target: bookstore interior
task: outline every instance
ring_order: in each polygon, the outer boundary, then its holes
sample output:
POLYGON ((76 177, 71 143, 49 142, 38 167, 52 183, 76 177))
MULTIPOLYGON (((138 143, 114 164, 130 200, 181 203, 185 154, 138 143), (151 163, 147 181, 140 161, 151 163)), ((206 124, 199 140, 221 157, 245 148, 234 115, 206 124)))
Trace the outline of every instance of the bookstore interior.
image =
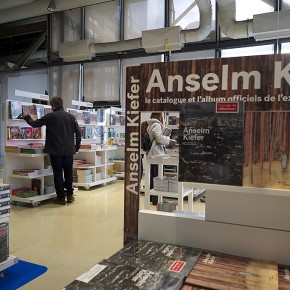
MULTIPOLYGON (((92 1, 84 7, 63 7, 55 12, 61 1, 30 0, 17 5, 28 8, 37 2, 44 3, 51 30, 49 68, 32 69, 1 68, 1 163, 0 204, 0 289, 17 289, 33 280, 44 279, 51 269, 36 264, 31 277, 26 277, 27 267, 9 246, 9 232, 13 232, 10 217, 21 215, 21 211, 31 213, 35 219, 42 212, 49 217, 48 207, 56 196, 52 169, 49 156, 44 150, 46 135, 45 127, 33 128, 24 121, 23 114, 29 114, 34 120, 53 113, 49 101, 53 95, 63 96, 65 110, 74 116, 79 125, 82 139, 80 149, 73 157, 73 184, 77 198, 92 192, 101 192, 115 184, 122 196, 122 247, 90 265, 63 286, 65 290, 108 289, 236 289, 283 290, 290 289, 290 210, 290 173, 288 164, 290 153, 290 78, 289 29, 290 1, 256 1, 262 8, 250 18, 235 20, 236 11, 241 10, 241 1, 208 0, 184 1, 179 10, 176 0, 156 0, 154 5, 165 8, 169 23, 164 27, 157 24, 152 29, 148 24, 140 31, 141 38, 131 36, 115 45, 100 42, 89 17, 102 17, 107 20, 119 11, 125 18, 127 10, 134 9, 134 0, 114 1, 92 1), (73 39, 56 44, 56 40, 77 20, 90 27, 89 31, 92 41, 73 39), (162 113, 164 124, 156 123, 160 132, 152 125, 154 137, 150 136, 150 124, 146 128, 149 138, 145 143, 141 125, 150 123, 152 113, 162 113), (207 41, 217 34, 212 28, 212 17, 217 9, 219 28, 225 54, 218 47, 218 41, 207 41), (188 11, 199 14, 199 27, 182 27, 188 11), (157 146, 162 146, 163 153, 158 155, 151 154, 157 146), (20 272, 25 276, 21 281, 11 276, 20 272), (60 31, 56 23, 63 21, 65 26, 64 32, 60 31), (53 57, 54 48, 59 56, 58 61, 53 57), (167 139, 166 144, 160 143, 159 138, 167 139), (235 53, 240 45, 241 54, 235 53), (169 14, 172 8, 176 13, 169 14), (68 17, 72 23, 66 23, 68 17)), ((145 6, 148 15, 153 0, 143 0, 137 6, 135 20, 145 6)), ((61 217, 63 207, 71 219, 78 202, 71 205, 57 206, 61 217)), ((91 202, 78 218, 99 210, 97 202, 91 202)), ((112 202, 106 192, 103 197, 106 212, 112 202)), ((0 15, 7 9, 0 5, 0 15)), ((126 23, 123 34, 129 33, 126 23)))

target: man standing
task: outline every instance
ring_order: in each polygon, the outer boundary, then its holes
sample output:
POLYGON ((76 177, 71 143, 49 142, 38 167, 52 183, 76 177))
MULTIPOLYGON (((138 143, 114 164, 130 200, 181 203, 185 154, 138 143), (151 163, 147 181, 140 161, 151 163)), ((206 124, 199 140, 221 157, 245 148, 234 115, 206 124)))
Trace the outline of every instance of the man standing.
POLYGON ((64 110, 63 105, 63 98, 55 96, 51 99, 50 103, 53 112, 46 114, 41 119, 33 120, 30 115, 23 115, 23 117, 28 124, 33 128, 46 126, 46 137, 44 151, 50 155, 50 160, 54 176, 54 181, 57 197, 53 203, 63 205, 74 202, 73 189, 72 185, 73 179, 73 155, 79 150, 81 141, 81 134, 79 126, 74 116, 64 110))

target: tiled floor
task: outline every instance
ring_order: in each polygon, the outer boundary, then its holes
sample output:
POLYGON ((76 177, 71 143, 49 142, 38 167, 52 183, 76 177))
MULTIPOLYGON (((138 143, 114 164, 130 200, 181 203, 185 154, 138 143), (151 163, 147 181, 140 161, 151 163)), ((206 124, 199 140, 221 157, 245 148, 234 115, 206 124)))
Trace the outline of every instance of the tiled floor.
MULTIPOLYGON (((42 202, 38 207, 34 208, 29 205, 12 205, 12 209, 10 219, 10 255, 17 256, 19 259, 46 266, 49 271, 20 289, 27 290, 57 290, 62 289, 76 278, 101 260, 109 257, 123 247, 123 219, 124 201, 123 197, 124 191, 124 183, 122 179, 105 186, 101 186, 89 191, 79 190, 75 193, 76 199, 75 203, 63 206, 51 204, 51 201, 42 202)), ((204 212, 204 204, 198 200, 194 203, 197 211, 204 212)), ((144 201, 141 195, 140 202, 140 208, 144 208, 144 201)))

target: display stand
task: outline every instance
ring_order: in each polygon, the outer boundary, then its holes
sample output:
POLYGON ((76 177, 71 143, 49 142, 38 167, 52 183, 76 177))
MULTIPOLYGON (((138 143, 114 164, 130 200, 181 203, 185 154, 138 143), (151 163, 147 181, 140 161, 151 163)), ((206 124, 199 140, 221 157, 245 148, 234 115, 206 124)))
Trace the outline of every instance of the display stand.
POLYGON ((163 177, 163 167, 166 165, 173 165, 178 167, 179 161, 177 157, 153 158, 148 158, 147 156, 144 166, 145 164, 145 202, 144 209, 150 209, 150 196, 153 195, 158 196, 158 203, 162 202, 163 197, 169 197, 178 199, 178 210, 183 211, 183 203, 184 197, 188 196, 188 200, 189 210, 193 212, 193 197, 202 193, 204 190, 195 189, 186 187, 184 182, 178 182, 178 192, 170 192, 160 191, 152 189, 150 191, 150 174, 151 176, 150 168, 152 164, 158 164, 158 177, 163 177))
POLYGON ((4 276, 2 272, 6 269, 12 266, 17 263, 18 263, 18 257, 14 256, 9 256, 8 259, 0 263, 0 277, 4 276))
POLYGON ((100 149, 93 149, 89 150, 83 149, 79 150, 75 157, 78 159, 82 159, 87 161, 90 165, 89 166, 85 165, 74 166, 75 175, 78 177, 77 181, 73 183, 74 186, 79 187, 84 187, 85 189, 89 189, 94 186, 111 182, 117 179, 117 178, 108 174, 108 167, 114 164, 107 162, 108 158, 108 151, 115 150, 117 149, 116 146, 106 146, 102 149, 100 145, 100 149))
POLYGON ((10 193, 11 185, 7 184, 4 184, 0 183, 0 206, 1 210, 0 215, 0 226, 1 224, 0 230, 1 228, 0 236, 1 240, 0 247, 0 258, 2 262, 0 262, 0 276, 1 278, 3 274, 2 272, 6 269, 15 264, 18 262, 18 258, 14 256, 9 256, 9 228, 10 206, 10 193))
MULTIPOLYGON (((45 127, 40 128, 36 128, 36 131, 22 119, 16 116, 26 110, 33 110, 30 113, 34 119, 39 118, 51 110, 49 105, 38 104, 18 101, 7 100, 5 110, 5 147, 4 170, 4 182, 12 185, 12 189, 33 189, 32 181, 36 179, 38 195, 31 196, 27 194, 27 196, 18 196, 12 192, 11 199, 12 203, 17 204, 17 202, 32 204, 33 207, 38 206, 40 202, 49 199, 56 197, 53 187, 53 175, 49 159, 47 154, 43 153, 43 147, 45 139, 45 127), (34 173, 25 174, 19 173, 29 169, 36 169, 34 173), (15 170, 19 171, 16 175, 15 170)), ((48 100, 48 96, 16 90, 14 95, 29 99, 48 100)))

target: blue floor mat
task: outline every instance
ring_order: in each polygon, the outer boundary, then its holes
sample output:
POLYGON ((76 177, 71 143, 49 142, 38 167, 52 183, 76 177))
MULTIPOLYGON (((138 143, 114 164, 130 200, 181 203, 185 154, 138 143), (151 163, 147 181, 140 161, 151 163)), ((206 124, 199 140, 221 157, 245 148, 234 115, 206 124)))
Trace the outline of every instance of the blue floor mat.
POLYGON ((17 289, 33 280, 34 279, 38 277, 47 271, 47 267, 31 263, 25 261, 19 260, 16 264, 8 268, 3 271, 3 277, 0 277, 0 289, 3 290, 13 290, 17 289))

